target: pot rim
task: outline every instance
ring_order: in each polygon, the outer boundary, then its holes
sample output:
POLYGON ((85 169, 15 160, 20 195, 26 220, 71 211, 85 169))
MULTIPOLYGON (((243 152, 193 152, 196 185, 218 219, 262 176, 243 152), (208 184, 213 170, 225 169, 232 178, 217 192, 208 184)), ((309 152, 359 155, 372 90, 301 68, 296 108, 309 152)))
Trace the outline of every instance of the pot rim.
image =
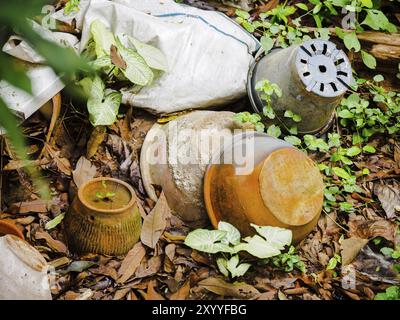
POLYGON ((12 233, 8 233, 4 234, 4 236, 10 234, 15 236, 23 240, 25 239, 25 238, 22 232, 16 225, 12 220, 5 219, 1 219, 3 220, 0 220, 0 231, 2 227, 3 226, 7 226, 5 227, 11 229, 12 233))
POLYGON ((136 203, 136 195, 134 190, 132 186, 125 182, 119 179, 108 177, 101 177, 95 178, 90 180, 86 182, 79 188, 78 192, 78 196, 79 200, 84 206, 90 210, 100 213, 115 214, 121 213, 125 211, 131 207, 136 203), (131 196, 130 201, 126 205, 116 209, 100 209, 87 203, 84 197, 83 193, 87 186, 102 181, 111 181, 121 185, 127 188, 131 196))

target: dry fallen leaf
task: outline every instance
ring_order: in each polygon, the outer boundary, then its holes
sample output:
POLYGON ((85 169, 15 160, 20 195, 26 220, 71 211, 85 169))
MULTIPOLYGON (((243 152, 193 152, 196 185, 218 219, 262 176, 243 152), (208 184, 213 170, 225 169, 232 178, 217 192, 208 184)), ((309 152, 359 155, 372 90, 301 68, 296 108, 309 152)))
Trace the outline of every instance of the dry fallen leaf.
POLYGON ((77 187, 80 188, 80 186, 94 177, 96 173, 96 166, 94 165, 88 160, 83 156, 77 161, 76 167, 72 174, 73 174, 73 179, 77 187))
POLYGON ((70 176, 72 172, 71 167, 70 161, 68 159, 61 156, 61 152, 53 147, 49 144, 45 142, 45 154, 46 154, 52 158, 58 169, 61 172, 68 176, 70 176))
POLYGON ((170 298, 170 300, 186 300, 189 295, 190 289, 190 280, 188 279, 178 290, 178 291, 172 294, 170 298))
POLYGON ((122 288, 124 289, 120 289, 116 291, 114 296, 113 299, 114 300, 120 300, 122 299, 130 292, 131 288, 122 288))
POLYGON ((117 271, 113 268, 107 265, 100 265, 96 268, 91 268, 90 270, 93 274, 104 275, 111 278, 115 281, 117 281, 118 277, 118 275, 117 271))
POLYGON ((158 273, 162 265, 162 261, 160 256, 153 256, 147 261, 142 263, 136 271, 135 276, 138 278, 142 278, 154 275, 154 274, 158 273))
POLYGON ((127 67, 127 65, 125 61, 118 52, 117 46, 111 45, 110 52, 110 57, 113 64, 119 68, 125 70, 127 67))
POLYGON ((102 126, 96 126, 93 130, 87 144, 87 152, 86 156, 88 160, 89 159, 91 158, 96 154, 98 149, 100 145, 105 139, 107 135, 106 131, 106 127, 102 126))
POLYGON ((224 279, 213 277, 201 281, 197 284, 200 286, 214 293, 222 296, 238 298, 239 299, 254 299, 258 297, 260 293, 257 289, 250 285, 245 283, 241 283, 233 284, 225 282, 224 279))
POLYGON ((55 202, 57 201, 47 200, 43 200, 39 199, 37 200, 26 202, 21 202, 15 203, 10 206, 10 212, 23 214, 31 212, 34 213, 45 213, 49 211, 52 205, 58 204, 55 202))
POLYGON ((155 206, 148 216, 144 219, 141 234, 141 242, 147 246, 154 249, 166 227, 167 223, 167 219, 170 214, 170 209, 167 202, 163 192, 162 192, 155 206))
POLYGON ((118 269, 118 274, 119 278, 118 281, 119 283, 123 283, 125 282, 135 273, 141 262, 146 253, 146 251, 142 243, 138 242, 128 253, 123 261, 119 270, 118 269))
POLYGON ((165 253, 170 260, 171 261, 173 261, 175 256, 176 246, 175 244, 168 244, 165 248, 165 253))
POLYGON ((391 219, 396 217, 396 213, 400 208, 400 190, 394 188, 386 185, 376 184, 374 187, 374 192, 375 194, 379 199, 384 210, 386 214, 387 218, 391 219))
POLYGON ((395 170, 396 174, 400 174, 400 145, 397 143, 395 143, 394 148, 394 159, 396 166, 395 170))
POLYGON ((388 240, 388 241, 395 242, 395 239, 398 228, 397 224, 391 221, 383 219, 366 220, 361 216, 353 214, 350 214, 350 219, 348 225, 350 229, 349 235, 352 237, 356 237, 364 239, 371 239, 377 237, 382 237, 388 240))
POLYGON ((342 265, 347 265, 351 263, 356 257, 362 248, 368 243, 368 239, 365 239, 354 237, 346 239, 341 242, 342 249, 341 253, 342 259, 342 265))
POLYGON ((146 300, 165 300, 165 298, 155 290, 155 288, 157 281, 155 280, 153 280, 148 282, 147 292, 146 296, 146 300))
POLYGON ((53 239, 50 234, 46 233, 48 232, 37 231, 35 234, 35 238, 38 240, 45 240, 49 247, 58 252, 63 253, 68 253, 68 250, 64 243, 58 240, 53 239))
POLYGON ((6 171, 11 171, 21 169, 26 167, 29 166, 33 167, 38 166, 45 165, 50 163, 50 160, 45 158, 41 158, 43 159, 29 161, 23 160, 10 160, 8 164, 4 166, 3 170, 6 171))

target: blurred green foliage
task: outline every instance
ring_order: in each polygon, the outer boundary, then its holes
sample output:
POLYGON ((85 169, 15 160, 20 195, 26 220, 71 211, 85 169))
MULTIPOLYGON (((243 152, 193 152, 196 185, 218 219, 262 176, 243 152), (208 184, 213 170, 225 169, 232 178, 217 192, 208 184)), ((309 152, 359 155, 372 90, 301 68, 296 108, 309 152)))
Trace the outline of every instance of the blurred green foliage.
MULTIPOLYGON (((63 79, 66 82, 73 77, 74 73, 79 70, 89 70, 88 65, 71 49, 63 48, 56 44, 45 39, 33 30, 29 18, 37 17, 41 12, 43 6, 49 4, 49 0, 14 0, 10 1, 2 1, 0 13, 0 44, 4 44, 11 33, 16 33, 23 37, 47 62, 63 79)), ((0 80, 4 80, 15 86, 31 94, 31 83, 23 68, 10 56, 0 51, 0 80)), ((6 130, 11 141, 19 158, 25 161, 26 155, 24 138, 19 128, 19 124, 14 114, 0 97, 0 126, 6 130)))

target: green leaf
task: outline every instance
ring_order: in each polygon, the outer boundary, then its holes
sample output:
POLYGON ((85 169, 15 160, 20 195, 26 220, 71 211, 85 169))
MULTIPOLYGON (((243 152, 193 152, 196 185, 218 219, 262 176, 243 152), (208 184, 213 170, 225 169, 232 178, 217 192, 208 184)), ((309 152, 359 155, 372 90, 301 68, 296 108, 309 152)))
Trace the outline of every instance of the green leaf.
POLYGON ((327 266, 326 269, 329 270, 334 270, 336 268, 338 261, 335 257, 332 257, 329 261, 327 266))
POLYGON ((272 49, 274 45, 274 41, 270 36, 266 35, 265 35, 261 37, 260 42, 262 47, 265 51, 265 53, 267 53, 272 49))
POLYGON ((390 256, 391 256, 394 251, 394 249, 388 247, 384 247, 380 249, 380 252, 385 255, 390 256))
POLYGON ((353 118, 354 116, 352 112, 346 109, 340 111, 339 110, 338 115, 340 118, 349 119, 353 118))
POLYGON ((70 13, 78 12, 79 10, 79 6, 80 0, 69 0, 65 5, 64 9, 64 13, 67 15, 72 14, 70 13))
POLYGON ((250 224, 252 227, 256 229, 257 233, 264 237, 270 245, 274 246, 275 248, 279 250, 283 250, 285 246, 290 245, 292 241, 292 230, 277 227, 265 226, 258 226, 254 224, 250 224))
POLYGON ((340 137, 341 136, 337 133, 328 133, 328 144, 330 148, 334 147, 338 147, 337 148, 341 146, 340 137))
POLYGON ((320 16, 316 14, 314 14, 312 15, 316 24, 317 28, 322 28, 322 22, 320 16))
POLYGON ((372 0, 361 0, 361 5, 364 7, 371 8, 373 7, 373 3, 372 0))
POLYGON ((125 76, 129 80, 133 83, 142 86, 146 86, 150 84, 153 80, 154 75, 152 71, 145 61, 138 53, 133 50, 122 45, 118 38, 117 45, 118 51, 121 56, 127 65, 126 69, 122 71, 125 76))
POLYGON ((242 18, 244 19, 248 19, 250 18, 250 14, 247 12, 243 10, 238 9, 237 8, 235 12, 237 16, 242 18))
POLYGON ((289 128, 289 133, 293 135, 297 135, 298 134, 298 130, 296 125, 293 126, 289 128))
POLYGON ((231 273, 232 277, 233 278, 243 276, 248 270, 251 266, 252 265, 247 263, 239 264, 239 257, 238 255, 234 255, 229 261, 227 261, 226 267, 229 272, 231 273))
POLYGON ((347 202, 340 202, 339 205, 341 210, 345 212, 349 212, 354 210, 352 209, 354 209, 352 204, 347 202))
POLYGON ((394 27, 394 25, 390 23, 388 19, 382 11, 374 9, 368 9, 364 11, 368 12, 367 13, 365 20, 361 23, 368 26, 374 30, 382 30, 392 32, 396 32, 396 27, 394 27))
POLYGON ((354 49, 355 53, 356 52, 360 51, 361 47, 361 45, 359 41, 355 32, 349 32, 344 35, 343 40, 345 45, 348 50, 354 49))
POLYGON ((166 58, 163 52, 157 48, 153 46, 143 43, 133 37, 129 37, 129 41, 133 44, 137 51, 142 57, 150 68, 167 72, 168 70, 168 63, 166 58))
POLYGON ((55 228, 55 227, 61 223, 65 216, 65 213, 64 213, 57 215, 55 218, 45 224, 45 229, 48 230, 55 228))
POLYGON ((361 149, 359 148, 360 147, 354 146, 352 147, 348 149, 347 148, 346 154, 347 156, 352 157, 357 155, 361 153, 361 149))
POLYGON ((253 33, 255 30, 254 26, 249 22, 248 21, 244 21, 243 24, 243 26, 249 33, 253 33))
POLYGON ((365 140, 358 134, 353 134, 352 139, 352 144, 355 145, 360 144, 365 140))
POLYGON ((345 33, 341 28, 337 27, 335 27, 335 32, 338 37, 343 40, 345 35, 345 33))
POLYGON ((241 235, 238 229, 236 228, 232 225, 226 222, 220 221, 218 225, 218 230, 225 231, 226 233, 226 235, 224 239, 222 240, 226 240, 226 243, 229 244, 229 243, 235 245, 239 244, 241 239, 241 235))
POLYGON ((333 173, 337 176, 346 180, 352 179, 351 178, 351 177, 343 168, 335 167, 333 168, 332 169, 333 173))
POLYGON ((369 175, 370 174, 370 170, 367 168, 363 168, 362 170, 362 174, 365 175, 369 175))
POLYGON ((367 67, 371 69, 375 69, 377 64, 376 60, 374 56, 362 50, 361 49, 361 53, 362 59, 364 63, 367 67))
POLYGON ((226 237, 226 231, 216 230, 196 229, 188 234, 185 240, 185 245, 202 252, 211 253, 224 252, 231 253, 234 251, 228 245, 218 242, 222 240, 226 237))
MULTIPOLYGON (((109 89, 105 90, 105 86, 103 82, 100 77, 96 76, 93 80, 91 85, 90 94, 87 104, 89 114, 91 123, 95 126, 102 125, 110 125, 114 123, 116 119, 121 101, 122 97, 121 93, 109 89)), ((85 80, 85 86, 88 86, 88 80, 85 80)))
POLYGON ((299 137, 293 136, 286 136, 285 135, 284 140, 287 142, 295 146, 301 145, 301 139, 297 138, 299 137))
POLYGON ((17 121, 15 116, 0 97, 0 126, 5 129, 20 159, 26 159, 25 144, 25 140, 20 129, 17 121))
POLYGON ((306 4, 302 3, 297 3, 296 6, 301 9, 305 11, 308 11, 308 8, 306 4))
POLYGON ((375 82, 380 82, 384 81, 384 77, 380 74, 376 75, 373 77, 373 79, 375 82))
POLYGON ((281 130, 278 126, 274 125, 270 125, 267 131, 268 136, 269 135, 277 138, 281 135, 281 130))
POLYGON ((0 66, 2 66, 0 69, 0 80, 4 80, 8 82, 8 83, 25 91, 28 93, 32 93, 31 83, 30 79, 27 75, 24 68, 22 66, 9 56, 4 54, 0 52, 0 66))
POLYGON ((113 66, 110 56, 105 55, 89 63, 95 70, 107 69, 110 70, 114 67, 113 66))
POLYGON ((216 262, 219 270, 225 277, 229 277, 229 272, 227 268, 227 260, 224 258, 221 257, 217 258, 216 262))
POLYGON ((115 37, 107 27, 101 21, 97 19, 91 23, 90 28, 91 33, 95 43, 95 50, 97 58, 110 55, 110 50, 112 45, 116 45, 115 37))
POLYGON ((370 153, 375 153, 376 151, 376 150, 373 146, 369 145, 367 145, 363 147, 363 151, 370 153))
POLYGON ((234 247, 235 252, 246 251, 252 255, 261 259, 269 258, 280 254, 280 250, 275 247, 268 242, 263 238, 258 235, 256 235, 250 238, 246 238, 247 243, 242 243, 234 247))
POLYGON ((392 287, 388 287, 385 292, 377 294, 374 299, 377 300, 400 300, 400 287, 396 286, 390 286, 392 287))

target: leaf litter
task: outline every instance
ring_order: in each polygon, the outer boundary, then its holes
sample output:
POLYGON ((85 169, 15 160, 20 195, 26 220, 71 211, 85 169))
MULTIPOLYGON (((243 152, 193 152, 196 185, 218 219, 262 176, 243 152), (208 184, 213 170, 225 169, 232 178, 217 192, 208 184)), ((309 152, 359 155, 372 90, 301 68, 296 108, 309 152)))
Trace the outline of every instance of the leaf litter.
MULTIPOLYGON (((398 225, 394 220, 399 216, 400 202, 398 176, 400 172, 400 148, 397 142, 381 139, 373 143, 378 151, 374 156, 356 158, 355 165, 361 169, 367 168, 371 174, 356 182, 363 192, 354 192, 349 199, 358 210, 346 215, 337 210, 322 214, 317 226, 310 235, 296 247, 308 270, 305 275, 298 271, 288 272, 278 270, 268 265, 256 264, 248 274, 233 281, 222 278, 213 255, 201 253, 184 245, 185 238, 190 229, 171 212, 162 192, 156 204, 146 197, 140 174, 139 159, 140 149, 147 132, 157 119, 142 111, 133 109, 121 110, 116 122, 111 125, 98 126, 93 131, 85 114, 75 108, 72 101, 64 102, 60 117, 47 141, 47 121, 36 114, 24 123, 32 153, 32 165, 43 172, 50 187, 52 199, 39 199, 35 192, 35 186, 24 171, 25 164, 16 159, 9 147, 2 155, 8 162, 2 170, 8 174, 3 197, 1 219, 14 219, 23 230, 27 240, 38 249, 45 258, 56 270, 56 279, 52 294, 55 299, 75 300, 98 299, 106 300, 119 299, 177 300, 184 299, 301 299, 309 300, 330 299, 373 299, 375 294, 400 283, 398 271, 393 266, 393 260, 380 253, 375 242, 381 242, 392 248, 399 244, 398 225), (79 186, 95 176, 110 176, 122 179, 135 187, 144 221, 141 239, 124 257, 107 257, 94 254, 78 257, 69 252, 63 232, 63 218, 74 195, 72 185, 79 186), (355 271, 357 286, 350 291, 342 288, 341 283, 346 274, 342 267, 348 267, 355 271), (341 255, 342 261, 335 271, 326 269, 327 264, 336 254, 341 255)), ((117 43, 112 45, 110 54, 112 63, 125 71, 126 59, 130 59, 130 52, 120 51, 117 43)), ((329 153, 325 158, 316 152, 309 155, 321 163, 329 161, 329 153)), ((145 57, 145 51, 150 49, 132 40, 145 57)), ((152 61, 152 67, 164 67, 164 61, 152 61)), ((97 120, 107 122, 109 115, 101 114, 97 120)), ((117 116, 113 109, 111 117, 117 116)))

